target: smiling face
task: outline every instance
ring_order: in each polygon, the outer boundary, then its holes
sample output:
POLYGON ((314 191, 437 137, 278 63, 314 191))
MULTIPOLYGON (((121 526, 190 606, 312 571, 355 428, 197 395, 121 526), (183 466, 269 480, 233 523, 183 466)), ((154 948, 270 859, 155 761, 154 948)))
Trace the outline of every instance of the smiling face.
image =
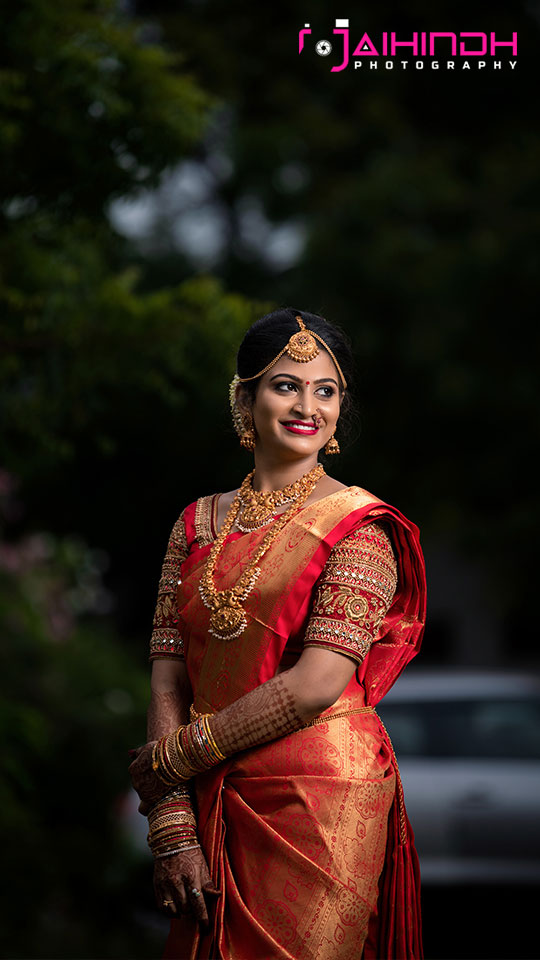
POLYGON ((334 363, 329 354, 322 348, 318 355, 308 363, 300 363, 284 356, 261 378, 251 412, 255 427, 257 449, 289 461, 296 459, 315 459, 318 452, 327 442, 334 432, 340 412, 340 378, 334 363))

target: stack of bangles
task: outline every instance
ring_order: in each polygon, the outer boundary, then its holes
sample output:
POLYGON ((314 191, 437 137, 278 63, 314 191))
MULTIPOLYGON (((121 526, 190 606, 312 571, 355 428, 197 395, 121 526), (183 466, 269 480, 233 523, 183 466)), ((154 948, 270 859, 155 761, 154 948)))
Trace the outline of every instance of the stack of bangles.
POLYGON ((155 859, 171 856, 184 850, 199 847, 196 829, 196 822, 188 790, 185 786, 180 786, 171 791, 153 807, 148 816, 149 830, 147 840, 155 859))
POLYGON ((176 731, 160 739, 153 748, 152 759, 153 770, 164 783, 170 786, 189 779, 199 773, 214 766, 226 758, 217 745, 211 731, 209 720, 212 714, 204 714, 186 726, 180 726, 176 731))

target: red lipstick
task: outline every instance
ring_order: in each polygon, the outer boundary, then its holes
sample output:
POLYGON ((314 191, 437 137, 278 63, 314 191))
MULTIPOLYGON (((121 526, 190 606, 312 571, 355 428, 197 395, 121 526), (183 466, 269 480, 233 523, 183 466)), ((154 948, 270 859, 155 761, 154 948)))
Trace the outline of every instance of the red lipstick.
POLYGON ((298 435, 311 436, 315 435, 318 431, 318 429, 312 421, 309 422, 296 420, 292 420, 288 421, 283 421, 282 424, 288 431, 298 435))

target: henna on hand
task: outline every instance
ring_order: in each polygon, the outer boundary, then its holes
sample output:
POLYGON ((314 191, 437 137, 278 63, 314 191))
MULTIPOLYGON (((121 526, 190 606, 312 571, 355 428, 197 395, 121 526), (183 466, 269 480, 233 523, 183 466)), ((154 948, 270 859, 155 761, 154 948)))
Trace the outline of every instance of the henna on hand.
POLYGON ((178 677, 178 665, 174 664, 174 673, 171 675, 171 665, 156 661, 153 668, 151 696, 147 714, 147 733, 149 752, 142 748, 129 752, 137 758, 130 768, 130 772, 134 788, 141 798, 139 810, 145 816, 153 804, 167 793, 170 788, 161 781, 153 769, 151 748, 158 739, 169 734, 189 718, 189 705, 192 697, 185 668, 178 677))
POLYGON ((183 851, 170 857, 160 858, 155 861, 154 874, 154 890, 158 907, 168 915, 174 917, 184 913, 192 912, 197 921, 205 928, 209 925, 208 907, 209 903, 208 897, 217 896, 219 892, 212 881, 207 863, 201 848, 196 848, 183 851), (166 901, 173 901, 171 905, 166 905, 166 901), (194 894, 193 890, 199 891, 199 895, 194 894))
POLYGON ((287 675, 288 671, 279 674, 220 711, 211 718, 211 732, 221 752, 229 756, 241 750, 279 738, 302 727, 311 716, 302 716, 287 675))
POLYGON ((142 802, 139 808, 140 812, 147 812, 148 806, 156 802, 164 796, 170 789, 156 774, 152 766, 152 753, 154 741, 136 749, 136 757, 129 766, 129 771, 133 787, 138 794, 142 802))
MULTIPOLYGON (((183 729, 177 742, 172 733, 169 737, 171 750, 178 753, 178 763, 171 763, 179 781, 213 765, 226 757, 258 745, 277 739, 302 728, 308 722, 320 714, 337 699, 348 683, 355 668, 355 661, 339 653, 325 650, 310 649, 305 651, 295 667, 280 673, 210 717, 203 717, 183 729), (196 745, 206 741, 210 744, 206 752, 196 745)), ((141 793, 142 800, 146 800, 150 793, 141 793)))
POLYGON ((176 689, 164 691, 153 690, 147 714, 147 740, 157 740, 175 730, 188 716, 188 709, 180 702, 178 691, 176 689))

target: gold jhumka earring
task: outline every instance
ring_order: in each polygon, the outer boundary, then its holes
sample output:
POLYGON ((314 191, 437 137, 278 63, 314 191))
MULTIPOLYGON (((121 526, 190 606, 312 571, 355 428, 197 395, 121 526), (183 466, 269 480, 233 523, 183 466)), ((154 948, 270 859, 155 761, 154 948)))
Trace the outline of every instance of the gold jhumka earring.
POLYGON ((239 379, 235 374, 230 384, 229 395, 231 414, 234 428, 240 440, 241 446, 248 450, 252 451, 255 447, 255 442, 256 438, 252 416, 249 412, 241 412, 237 403, 236 390, 239 379))
POLYGON ((244 415, 242 429, 240 436, 240 444, 246 449, 250 451, 254 451, 256 438, 255 434, 253 420, 249 413, 244 415))
POLYGON ((332 455, 340 453, 340 448, 339 443, 336 438, 333 433, 327 442, 324 448, 325 455, 332 455))

